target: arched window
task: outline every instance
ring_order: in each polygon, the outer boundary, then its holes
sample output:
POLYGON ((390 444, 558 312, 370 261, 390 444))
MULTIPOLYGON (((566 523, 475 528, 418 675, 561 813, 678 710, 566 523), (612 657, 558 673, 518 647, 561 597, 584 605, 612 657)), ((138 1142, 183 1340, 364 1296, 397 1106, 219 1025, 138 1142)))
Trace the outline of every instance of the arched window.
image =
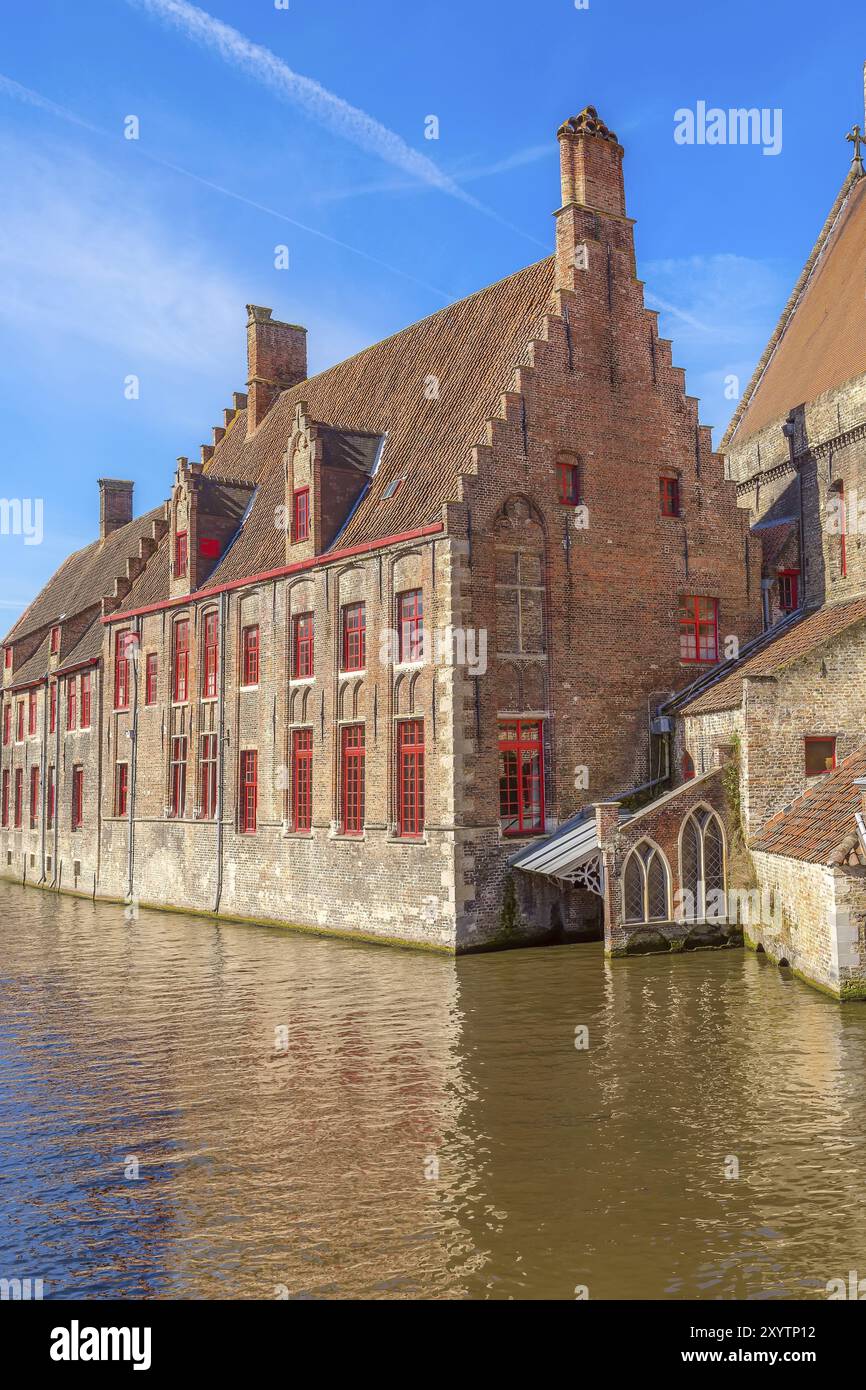
POLYGON ((667 863, 661 851, 647 841, 641 841, 631 852, 626 862, 623 875, 624 917, 627 924, 643 923, 669 920, 669 893, 670 877, 667 863))
POLYGON ((697 808, 684 821, 681 837, 681 885, 683 892, 683 912, 686 921, 726 920, 725 897, 724 837, 720 821, 714 813, 705 808, 697 808))

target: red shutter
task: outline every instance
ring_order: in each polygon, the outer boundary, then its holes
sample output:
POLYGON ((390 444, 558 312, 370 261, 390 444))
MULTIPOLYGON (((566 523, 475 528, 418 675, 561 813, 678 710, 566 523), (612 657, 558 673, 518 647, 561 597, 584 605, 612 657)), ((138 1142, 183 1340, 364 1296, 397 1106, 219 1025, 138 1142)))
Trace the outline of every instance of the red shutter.
POLYGON ((8 827, 9 815, 9 772, 7 768, 2 774, 2 814, 0 814, 0 819, 3 827, 8 827))
POLYGON ((47 795, 47 829, 51 830, 54 826, 55 806, 55 769, 51 765, 48 770, 47 795))
POLYGON ((364 725, 343 726, 341 733, 341 832, 346 835, 359 835, 363 833, 365 808, 365 732, 364 725))
POLYGON ((11 731, 12 709, 11 703, 7 702, 4 707, 3 714, 3 742, 4 746, 9 744, 11 740, 11 731))
POLYGON ((397 832, 400 837, 417 838, 423 834, 424 820, 424 729, 423 720, 400 721, 397 726, 397 832))
POLYGON ((312 728, 292 730, 292 789, 294 829, 299 832, 307 832, 311 830, 312 816, 312 771, 313 741, 312 728))
POLYGON ((28 731, 31 736, 36 735, 37 721, 37 699, 35 691, 30 691, 28 697, 28 731))
POLYGON ((257 826, 257 752, 253 750, 241 751, 240 763, 239 829, 241 833, 250 834, 255 833, 257 826))
POLYGON ((19 700, 17 704, 16 719, 16 740, 23 743, 24 737, 24 704, 23 700, 19 700))
POLYGON ((15 774, 15 793, 14 822, 15 828, 20 828, 22 824, 23 774, 21 769, 16 769, 15 774))
POLYGON ((83 767, 75 766, 72 773, 72 806, 71 827, 73 831, 79 829, 82 823, 83 815, 83 767))
POLYGON ((30 826, 31 830, 36 829, 38 824, 39 782, 39 770, 38 766, 32 765, 30 775, 30 826))

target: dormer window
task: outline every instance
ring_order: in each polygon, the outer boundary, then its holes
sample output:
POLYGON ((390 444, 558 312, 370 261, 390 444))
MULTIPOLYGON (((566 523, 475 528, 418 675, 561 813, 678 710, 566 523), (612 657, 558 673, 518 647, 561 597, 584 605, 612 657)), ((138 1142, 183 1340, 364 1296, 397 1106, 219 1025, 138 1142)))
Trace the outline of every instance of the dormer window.
POLYGON ((305 487, 295 490, 293 497, 293 541, 297 542, 309 539, 310 527, 309 487, 305 487))
POLYGON ((50 633, 50 654, 55 655, 59 653, 61 632, 60 626, 52 626, 50 633))
POLYGON ((188 533, 184 531, 177 533, 175 541, 175 551, 174 578, 185 577, 188 571, 188 533))

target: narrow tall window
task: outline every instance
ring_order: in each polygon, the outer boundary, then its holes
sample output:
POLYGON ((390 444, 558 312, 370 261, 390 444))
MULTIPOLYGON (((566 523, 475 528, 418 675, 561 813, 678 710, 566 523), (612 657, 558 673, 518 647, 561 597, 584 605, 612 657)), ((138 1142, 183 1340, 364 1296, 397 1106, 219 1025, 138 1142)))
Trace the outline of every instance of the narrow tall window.
POLYGON ((21 828, 22 824, 23 784, 23 772, 20 768, 15 770, 14 797, 14 824, 15 828, 21 828))
POLYGON ((91 673, 83 672, 80 678, 80 728, 89 730, 91 726, 91 673))
POLYGON ((341 733, 341 800, 340 832, 345 835, 359 835, 363 833, 365 808, 365 730, 363 725, 343 726, 341 733))
POLYGON ((186 577, 188 568, 188 537, 187 532, 178 532, 175 541, 175 554, 174 577, 186 577))
POLYGON ((309 497, 309 488, 295 489, 293 501, 293 540, 297 542, 309 538, 310 522, 309 497))
POLYGON ((118 710, 129 708, 129 664, 130 666, 128 639, 130 635, 128 631, 122 631, 115 634, 115 672, 114 695, 114 708, 118 710))
POLYGON ((559 462, 557 466, 559 483, 559 502, 564 505, 574 506, 580 504, 580 470, 577 464, 566 462, 559 462))
POLYGON ((243 750, 240 756, 239 819, 239 829, 241 833, 250 834, 255 833, 257 826, 257 752, 253 750, 243 750))
POLYGON ((169 786, 169 813, 172 818, 181 818, 185 815, 186 795, 187 753, 187 738, 183 736, 174 736, 171 741, 170 777, 169 786))
POLYGON ((47 788, 46 823, 48 830, 53 830, 54 826, 55 810, 55 769, 53 765, 48 767, 47 778, 47 788))
POLYGON ((534 833, 544 829, 544 787, 542 725, 539 721, 506 721, 499 725, 499 761, 500 815, 503 833, 507 835, 521 835, 534 833))
POLYGON ((66 721, 66 731, 71 731, 76 728, 77 720, 76 680, 73 676, 67 678, 66 683, 67 710, 66 721))
POLYGON ((84 771, 82 766, 78 765, 72 768, 72 794, 71 817, 71 831, 79 830, 83 822, 83 803, 84 771))
POLYGON ((417 838, 423 834, 424 822, 424 727, 423 720, 400 721, 397 726, 397 834, 404 838, 417 838))
POLYGON ((173 675, 173 699, 175 703, 185 703, 189 697, 189 619, 185 618, 177 621, 174 626, 173 675))
POLYGON ((199 772, 199 814, 201 819, 213 819, 216 814, 217 792, 217 734, 206 734, 201 736, 200 743, 199 772))
POLYGON ((779 598, 779 606, 784 613, 794 612, 798 607, 799 571, 790 570, 788 571, 780 571, 778 576, 779 598))
POLYGON ((663 517, 678 517, 680 513, 680 487, 678 478, 674 476, 661 476, 659 480, 660 502, 660 512, 663 517))
POLYGON ((310 832, 312 821, 312 772, 313 740, 312 729, 306 728, 292 730, 292 792, 294 829, 299 832, 310 832))
POLYGON ((8 670, 12 669, 13 663, 13 649, 11 646, 7 646, 4 650, 4 667, 8 670))
POLYGON ((259 681, 259 629, 258 625, 244 627, 242 635, 242 685, 247 686, 257 686, 259 681))
POLYGON ((158 681, 158 653, 152 652, 147 654, 146 661, 145 688, 145 705, 151 706, 157 703, 158 681))
POLYGON ((9 821, 9 769, 4 769, 2 775, 2 814, 0 814, 0 819, 4 828, 8 827, 9 821))
POLYGON ((630 854, 626 862, 623 878, 624 922, 637 924, 654 921, 663 921, 669 918, 669 891, 670 877, 666 861, 660 851, 647 841, 641 841, 630 854))
POLYGON ((213 698, 217 696, 218 667, 218 615, 216 611, 212 611, 205 614, 204 625, 204 698, 213 698))
POLYGON ((4 707, 3 714, 3 746, 8 745, 11 741, 12 713, 12 707, 11 703, 7 702, 4 707))
POLYGON ((32 765, 30 771, 30 829, 35 830, 38 825, 39 792, 40 776, 38 765, 32 765))
POLYGON ((49 699, 49 732, 53 734, 56 731, 57 717, 58 682, 56 680, 51 683, 49 699))
POLYGON ((680 840, 680 893, 682 918, 687 921, 727 920, 727 905, 725 899, 725 861, 723 832, 718 817, 707 808, 698 807, 688 815, 683 823, 680 840))
POLYGON ((679 595, 680 660, 686 662, 718 661, 718 628, 717 599, 690 595, 679 595))
POLYGON ((59 626, 55 626, 51 628, 50 637, 50 654, 55 655, 60 651, 60 636, 61 630, 59 626))
POLYGON ((121 818, 126 816, 128 812, 128 787, 129 765, 127 761, 116 763, 115 770, 114 809, 115 816, 121 818))
POLYGON ((423 659, 423 611, 422 590, 416 589, 397 595, 398 660, 402 662, 413 662, 423 659))
POLYGON ((314 673, 314 652, 313 648, 314 626, 313 613, 296 614, 292 618, 292 656, 291 673, 294 678, 311 677, 314 673))
POLYGON ((820 737, 809 736, 805 738, 805 773, 807 777, 817 776, 836 767, 836 736, 820 737))
POLYGON ((365 602, 361 602, 344 606, 342 612, 342 668, 345 672, 364 669, 366 658, 365 602))
POLYGON ((20 743, 24 741, 25 734, 24 733, 25 726, 24 721, 24 700, 18 700, 16 708, 16 741, 20 743))
POLYGON ((37 701, 36 690, 31 690, 28 695, 28 734, 33 737, 36 733, 37 725, 37 701))

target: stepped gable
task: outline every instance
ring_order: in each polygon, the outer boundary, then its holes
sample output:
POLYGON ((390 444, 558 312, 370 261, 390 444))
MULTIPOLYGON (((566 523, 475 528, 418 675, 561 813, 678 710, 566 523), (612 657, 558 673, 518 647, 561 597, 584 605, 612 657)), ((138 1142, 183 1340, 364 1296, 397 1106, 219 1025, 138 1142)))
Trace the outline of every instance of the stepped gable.
POLYGON ((752 849, 819 864, 848 862, 850 856, 855 854, 860 861, 855 814, 862 806, 861 791, 854 780, 866 776, 866 749, 861 749, 844 760, 836 769, 821 776, 813 786, 784 811, 773 817, 753 840, 752 849))

